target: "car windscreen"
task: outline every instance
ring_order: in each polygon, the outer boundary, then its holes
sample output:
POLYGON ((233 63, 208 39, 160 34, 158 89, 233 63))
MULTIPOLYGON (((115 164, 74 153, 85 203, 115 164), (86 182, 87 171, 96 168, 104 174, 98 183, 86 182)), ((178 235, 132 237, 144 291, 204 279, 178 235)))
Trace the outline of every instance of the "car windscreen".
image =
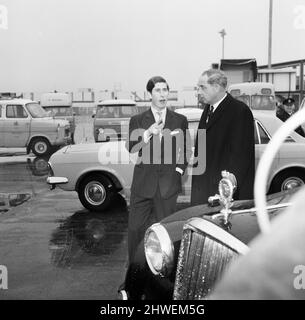
POLYGON ((270 95, 253 95, 251 98, 251 108, 254 110, 275 110, 276 105, 275 101, 274 96, 270 95))
POLYGON ((36 103, 29 103, 25 105, 27 109, 30 113, 33 118, 40 118, 49 117, 48 113, 38 104, 36 103))
POLYGON ((72 108, 70 107, 46 107, 44 108, 46 111, 50 111, 52 112, 52 116, 71 116, 73 115, 72 108))
POLYGON ((250 107, 250 96, 248 95, 241 95, 239 96, 235 96, 236 99, 243 102, 250 107))
POLYGON ((121 105, 119 106, 113 105, 109 106, 105 105, 106 106, 98 106, 97 109, 96 118, 129 118, 134 115, 138 113, 137 108, 136 106, 125 105, 121 105))

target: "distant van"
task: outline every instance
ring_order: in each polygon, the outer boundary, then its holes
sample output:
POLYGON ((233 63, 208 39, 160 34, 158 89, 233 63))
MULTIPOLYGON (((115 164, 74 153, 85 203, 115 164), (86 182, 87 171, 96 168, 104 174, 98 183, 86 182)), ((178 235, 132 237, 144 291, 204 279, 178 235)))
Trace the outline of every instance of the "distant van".
POLYGON ((35 101, 24 99, 10 99, 6 100, 0 100, 0 147, 10 148, 25 147, 27 148, 27 154, 31 151, 37 156, 43 156, 51 153, 53 147, 60 147, 68 144, 71 142, 70 131, 70 126, 68 121, 60 119, 55 119, 49 116, 47 112, 35 101))
POLYGON ((42 93, 40 103, 45 110, 50 112, 50 115, 54 117, 54 118, 68 120, 70 124, 71 131, 71 135, 72 143, 74 143, 75 123, 75 115, 72 109, 72 98, 70 94, 66 93, 53 92, 51 93, 42 93))
POLYGON ((93 117, 94 117, 93 131, 95 142, 100 142, 112 140, 118 140, 126 138, 128 132, 129 122, 130 118, 134 115, 138 113, 138 108, 136 102, 132 100, 128 99, 114 99, 101 101, 97 104, 96 113, 93 117))
POLYGON ((233 97, 243 102, 248 105, 251 109, 256 110, 271 110, 275 112, 276 108, 275 92, 273 83, 261 82, 247 82, 245 83, 241 83, 233 84, 229 86, 228 91, 233 97))

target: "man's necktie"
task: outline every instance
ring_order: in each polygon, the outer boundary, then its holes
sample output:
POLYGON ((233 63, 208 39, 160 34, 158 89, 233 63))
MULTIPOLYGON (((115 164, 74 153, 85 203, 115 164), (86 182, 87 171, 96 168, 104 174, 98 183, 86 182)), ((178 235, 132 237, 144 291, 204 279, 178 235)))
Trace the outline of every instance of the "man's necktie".
POLYGON ((208 111, 206 123, 208 123, 213 113, 214 107, 211 105, 210 104, 208 111))
POLYGON ((161 124, 162 122, 162 112, 158 111, 157 113, 156 111, 157 117, 157 123, 159 123, 161 119, 161 124))
MULTIPOLYGON (((156 111, 157 117, 157 124, 161 125, 163 124, 162 117, 162 113, 163 112, 159 111, 157 113, 156 111)), ((162 138, 162 132, 160 132, 159 139, 160 137, 160 142, 162 138)))

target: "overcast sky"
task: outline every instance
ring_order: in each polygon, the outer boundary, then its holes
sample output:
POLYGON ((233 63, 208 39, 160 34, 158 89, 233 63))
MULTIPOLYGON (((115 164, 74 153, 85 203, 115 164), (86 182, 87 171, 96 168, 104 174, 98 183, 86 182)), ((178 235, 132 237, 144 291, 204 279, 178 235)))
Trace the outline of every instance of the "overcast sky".
MULTIPOLYGON (((168 81, 172 89, 180 89, 184 86, 194 85, 202 71, 221 59, 222 41, 219 31, 224 28, 227 34, 225 38, 225 59, 256 58, 258 65, 267 64, 269 0, 84 0, 0 0, 0 91, 30 91, 39 92, 53 90, 77 90, 77 88, 112 89, 119 84, 123 90, 136 90, 143 93, 148 78, 154 75, 163 75, 168 81), (6 17, 3 7, 7 8, 7 29, 5 25, 6 17)), ((273 0, 273 42, 272 63, 305 58, 305 0, 273 0)))

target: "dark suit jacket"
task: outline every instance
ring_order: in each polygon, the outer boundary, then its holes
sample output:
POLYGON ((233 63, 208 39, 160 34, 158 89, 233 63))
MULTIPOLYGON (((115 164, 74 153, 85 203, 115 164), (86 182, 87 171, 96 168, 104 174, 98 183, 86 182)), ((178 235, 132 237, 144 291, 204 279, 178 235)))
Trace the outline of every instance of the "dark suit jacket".
MULTIPOLYGON (((249 199, 253 198, 253 189, 255 169, 254 129, 254 121, 252 113, 248 106, 232 97, 228 93, 227 96, 219 105, 209 120, 208 125, 206 122, 208 108, 205 109, 200 120, 198 129, 206 129, 206 169, 204 173, 200 175, 192 175, 192 196, 191 200, 193 205, 207 203, 208 197, 218 193, 218 183, 221 178, 221 170, 228 170, 236 176, 238 187, 237 191, 234 196, 234 199, 249 199)), ((198 142, 196 137, 195 148, 195 158, 198 154, 198 142)))
POLYGON ((163 136, 161 142, 158 135, 154 135, 147 143, 144 143, 143 136, 144 131, 148 129, 155 121, 152 111, 150 110, 134 116, 130 119, 129 130, 129 138, 126 142, 126 148, 132 153, 139 151, 138 162, 135 166, 132 183, 131 191, 140 196, 148 198, 153 198, 159 185, 161 196, 165 199, 170 197, 175 194, 181 192, 181 174, 176 171, 176 167, 181 168, 183 172, 186 170, 188 155, 190 151, 186 144, 186 139, 188 124, 186 117, 177 113, 167 109, 166 117, 163 132, 163 136))

